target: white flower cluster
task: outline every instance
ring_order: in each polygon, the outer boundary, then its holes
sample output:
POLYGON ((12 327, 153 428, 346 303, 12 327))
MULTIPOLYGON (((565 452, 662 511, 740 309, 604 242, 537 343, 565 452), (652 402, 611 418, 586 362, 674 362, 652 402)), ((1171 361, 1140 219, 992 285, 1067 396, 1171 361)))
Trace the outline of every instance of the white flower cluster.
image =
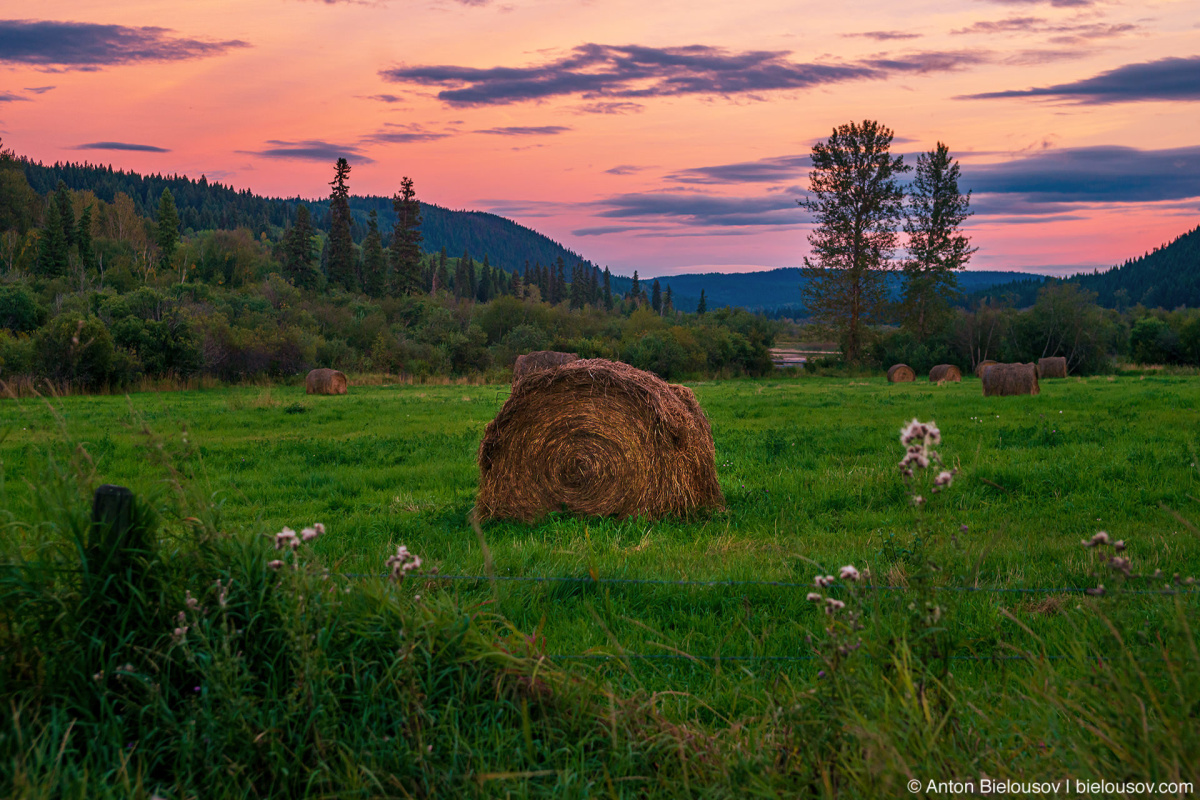
POLYGON ((924 423, 915 418, 901 430, 900 442, 906 449, 906 454, 898 465, 905 477, 912 477, 914 468, 925 469, 935 462, 940 464, 940 458, 937 452, 931 448, 940 444, 940 431, 934 422, 924 423))

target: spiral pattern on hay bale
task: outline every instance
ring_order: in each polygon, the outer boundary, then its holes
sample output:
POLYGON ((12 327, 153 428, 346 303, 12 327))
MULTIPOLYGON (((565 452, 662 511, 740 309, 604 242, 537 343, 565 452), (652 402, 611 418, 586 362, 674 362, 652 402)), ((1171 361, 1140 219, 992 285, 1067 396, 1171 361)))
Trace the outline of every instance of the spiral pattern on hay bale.
POLYGON ((997 363, 988 367, 982 375, 983 396, 1036 395, 1040 393, 1037 366, 1032 363, 997 363))
POLYGON ((943 364, 934 366, 930 371, 929 376, 930 382, 940 382, 944 381, 955 382, 961 382, 962 378, 962 373, 959 367, 951 364, 943 364))
POLYGON ((574 361, 553 369, 529 373, 515 384, 511 396, 487 427, 479 449, 480 486, 476 509, 478 519, 498 518, 533 521, 549 512, 563 510, 584 515, 618 517, 684 515, 699 509, 724 507, 724 500, 716 476, 715 453, 710 426, 690 388, 668 384, 654 375, 617 362, 591 359, 574 361))
POLYGON ((887 376, 887 380, 892 383, 899 382, 911 382, 915 381, 916 373, 912 368, 905 364, 896 364, 888 369, 887 376))
POLYGON ((306 378, 306 394, 315 394, 334 395, 347 393, 348 382, 345 374, 340 371, 326 368, 310 370, 306 378))
POLYGON ((513 367, 513 379, 514 383, 522 377, 536 371, 557 367, 580 359, 576 354, 556 351, 535 351, 530 353, 518 356, 513 367))
POLYGON ((1038 374, 1040 379, 1053 378, 1066 378, 1068 374, 1067 361, 1065 357, 1048 357, 1039 359, 1037 363, 1038 374))

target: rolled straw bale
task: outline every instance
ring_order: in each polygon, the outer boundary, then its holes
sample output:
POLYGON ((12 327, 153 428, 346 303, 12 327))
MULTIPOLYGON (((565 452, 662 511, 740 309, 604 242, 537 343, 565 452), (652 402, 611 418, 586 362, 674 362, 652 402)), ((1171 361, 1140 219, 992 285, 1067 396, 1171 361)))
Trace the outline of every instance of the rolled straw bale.
POLYGON ((565 510, 584 515, 625 517, 642 515, 653 518, 725 506, 717 479, 711 426, 689 388, 669 385, 655 375, 621 363, 589 358, 526 374, 514 384, 511 395, 493 421, 488 424, 478 452, 480 482, 477 509, 478 519, 501 518, 532 521, 551 511, 565 510))
POLYGON ((912 368, 905 364, 896 364, 889 368, 887 375, 888 382, 910 382, 915 381, 916 374, 912 368))
POLYGON ((347 393, 348 382, 345 374, 340 371, 326 368, 310 370, 306 378, 306 393, 331 395, 347 393))
POLYGON ((1007 364, 997 363, 988 367, 982 375, 983 396, 1035 395, 1040 393, 1037 368, 1034 363, 1011 363, 1007 364))
POLYGON ((944 381, 957 382, 961 382, 962 378, 962 374, 960 368, 951 364, 943 364, 934 366, 930 371, 929 378, 930 382, 940 382, 944 381))
POLYGON ((983 360, 976 365, 975 370, 975 376, 982 377, 987 368, 1000 362, 994 360, 983 360))
POLYGON ((1065 357, 1048 357, 1039 359, 1037 366, 1040 379, 1053 378, 1067 378, 1067 362, 1065 357))
POLYGON ((577 354, 553 351, 537 351, 518 356, 513 369, 513 381, 515 382, 525 375, 535 371, 553 368, 564 364, 579 360, 577 354))

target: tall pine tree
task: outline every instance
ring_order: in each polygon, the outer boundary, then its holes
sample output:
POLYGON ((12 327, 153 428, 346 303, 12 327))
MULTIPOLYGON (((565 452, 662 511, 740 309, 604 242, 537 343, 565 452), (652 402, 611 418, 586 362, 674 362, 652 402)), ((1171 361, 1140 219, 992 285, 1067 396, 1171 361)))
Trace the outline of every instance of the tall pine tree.
POLYGON ((56 277, 66 274, 69 267, 69 253, 57 203, 51 202, 48 206, 45 217, 45 224, 41 232, 37 263, 38 274, 47 277, 56 277))
POLYGON ((76 225, 71 192, 64 181, 59 179, 53 199, 53 201, 57 208, 66 246, 68 251, 74 247, 76 242, 76 225))
POLYGON ((817 227, 808 236, 813 256, 804 258, 806 279, 801 295, 809 313, 817 322, 832 328, 839 338, 845 360, 854 364, 861 358, 868 324, 880 318, 888 305, 886 272, 893 268, 892 256, 897 244, 896 230, 903 213, 903 189, 897 177, 910 169, 900 157, 889 154, 894 132, 876 121, 866 120, 861 125, 853 122, 837 127, 828 140, 813 145, 809 198, 798 203, 811 212, 817 227))
POLYGON ((393 209, 397 217, 390 245, 390 258, 392 265, 395 294, 411 294, 421 292, 421 250, 422 234, 420 230, 422 219, 420 204, 416 198, 412 179, 406 176, 401 180, 401 189, 392 199, 393 209))
POLYGON ((661 314, 663 309, 661 287, 657 277, 652 284, 652 289, 651 308, 657 313, 661 314))
POLYGON ((92 238, 91 228, 93 223, 93 205, 89 203, 81 212, 76 228, 75 241, 80 258, 85 269, 92 269, 97 266, 94 246, 92 238))
POLYGON ((379 230, 376 210, 372 209, 369 214, 368 223, 368 232, 363 245, 363 283, 364 291, 371 297, 382 297, 387 287, 387 273, 388 263, 382 244, 382 237, 379 230))
POLYGON ((611 274, 609 269, 606 265, 603 278, 604 306, 607 311, 612 311, 614 306, 614 301, 611 286, 611 274))
POLYGON ((949 314, 951 298, 958 292, 957 272, 963 270, 975 249, 970 247, 970 239, 960 231, 960 226, 969 216, 970 191, 961 195, 958 186, 959 164, 951 159, 947 145, 938 142, 934 150, 919 156, 914 180, 910 188, 905 230, 909 238, 908 249, 909 257, 903 264, 904 286, 900 308, 904 327, 913 332, 920 342, 942 327, 949 314))
POLYGON ((296 286, 303 288, 312 288, 317 284, 319 275, 312 265, 315 254, 312 238, 315 232, 308 207, 302 204, 297 207, 295 222, 284 235, 283 244, 283 275, 296 286))
POLYGON ((169 266, 179 243, 179 228, 180 222, 173 196, 169 188, 164 188, 160 201, 158 210, 156 232, 156 240, 159 250, 161 262, 164 266, 169 266))
POLYGON ((332 188, 330 198, 330 230, 328 239, 327 272, 330 282, 351 291, 355 289, 356 265, 349 204, 348 178, 351 168, 345 158, 339 158, 336 163, 334 180, 330 184, 332 188))

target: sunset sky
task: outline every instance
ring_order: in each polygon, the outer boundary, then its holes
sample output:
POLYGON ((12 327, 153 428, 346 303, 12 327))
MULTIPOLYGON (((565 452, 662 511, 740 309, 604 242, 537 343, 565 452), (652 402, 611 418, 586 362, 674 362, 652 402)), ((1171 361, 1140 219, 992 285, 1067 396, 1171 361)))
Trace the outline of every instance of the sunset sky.
POLYGON ((896 132, 894 148, 910 161, 941 139, 961 161, 964 187, 975 190, 969 231, 979 249, 971 267, 1066 273, 1110 265, 1163 243, 1200 223, 1200 9, 1195 1, 1016 0, 783 2, 779 0, 461 0, 346 2, 303 0, 87 1, 0 2, 0 132, 5 146, 40 161, 91 161, 133 170, 200 176, 271 196, 324 196, 338 155, 349 158, 353 193, 390 195, 410 175, 420 199, 452 208, 492 211, 534 228, 621 274, 656 275, 798 266, 807 251, 807 218, 795 202, 803 196, 810 145, 847 120, 878 119, 896 132))

